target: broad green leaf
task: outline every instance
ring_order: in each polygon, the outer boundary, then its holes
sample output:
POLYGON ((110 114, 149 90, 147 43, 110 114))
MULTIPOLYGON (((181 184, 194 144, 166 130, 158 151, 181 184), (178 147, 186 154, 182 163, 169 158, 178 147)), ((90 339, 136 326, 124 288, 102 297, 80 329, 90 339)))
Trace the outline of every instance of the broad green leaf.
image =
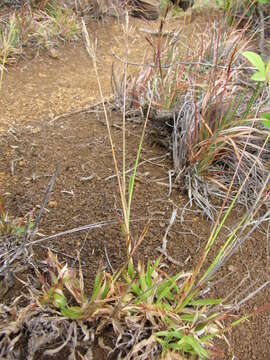
POLYGON ((255 73, 251 76, 252 81, 253 80, 256 81, 264 81, 266 80, 266 76, 265 72, 257 72, 255 73))
POLYGON ((62 293, 55 293, 54 296, 54 304, 56 307, 61 309, 65 307, 67 303, 67 301, 65 295, 62 293))
POLYGON ((134 265, 133 264, 131 261, 129 261, 128 266, 128 273, 131 279, 134 279, 135 277, 134 265))
POLYGON ((82 317, 83 313, 84 313, 83 309, 77 306, 72 306, 74 307, 66 307, 61 309, 61 311, 62 315, 68 318, 72 319, 76 319, 82 317))
MULTIPOLYGON (((183 351, 187 353, 189 353, 189 355, 195 355, 194 351, 192 351, 192 346, 190 346, 190 345, 186 343, 183 343, 180 341, 176 343, 172 343, 168 344, 168 348, 172 349, 173 350, 183 351)), ((184 357, 183 359, 185 359, 184 357)))
POLYGON ((245 316, 244 316, 238 319, 231 324, 232 327, 239 325, 241 322, 245 321, 250 317, 247 315, 245 316))
POLYGON ((151 264, 151 262, 149 258, 148 261, 147 265, 146 278, 145 276, 147 287, 150 288, 152 287, 152 273, 154 269, 152 269, 151 264))
POLYGON ((158 306, 163 309, 168 311, 172 311, 173 310, 171 305, 167 303, 161 303, 157 301, 156 304, 158 306))
POLYGON ((263 113, 262 115, 261 113, 261 118, 265 119, 266 120, 262 120, 263 125, 269 130, 270 130, 270 113, 263 113))
POLYGON ((102 283, 102 274, 99 270, 98 272, 95 279, 94 286, 91 298, 91 302, 95 301, 97 297, 101 287, 102 283))
POLYGON ((261 116, 263 119, 270 120, 270 113, 262 113, 261 116))
POLYGON ((148 301, 149 303, 149 299, 152 300, 152 299, 149 298, 151 298, 155 297, 153 295, 153 291, 154 290, 150 289, 149 290, 145 292, 142 294, 140 300, 139 298, 139 303, 140 301, 142 302, 146 302, 148 301))
POLYGON ((173 331, 162 331, 155 333, 155 336, 162 337, 168 338, 166 339, 169 340, 170 340, 174 338, 178 339, 182 339, 184 335, 183 331, 179 330, 180 331, 171 330, 173 331))
POLYGON ((131 287, 132 292, 136 294, 135 295, 139 296, 141 294, 141 290, 139 286, 137 284, 133 284, 131 287))
POLYGON ((195 314, 184 314, 180 316, 181 320, 185 322, 189 322, 193 323, 194 322, 195 314))
POLYGON ((212 334, 208 334, 204 336, 200 337, 200 339, 202 343, 206 343, 210 340, 217 336, 217 334, 213 333, 212 334))
POLYGON ((51 287, 48 292, 48 296, 50 300, 52 297, 53 297, 55 289, 52 287, 51 287))
POLYGON ((251 63, 251 64, 259 70, 259 72, 265 73, 265 65, 261 57, 257 53, 250 51, 245 51, 247 52, 243 52, 243 56, 245 56, 251 63))
POLYGON ((171 288, 167 283, 161 291, 159 291, 158 296, 158 301, 160 301, 165 298, 165 299, 169 300, 173 300, 174 298, 174 297, 171 292, 171 288))
POLYGON ((25 226, 20 226, 16 227, 15 225, 15 233, 18 235, 23 235, 25 232, 25 226))
POLYGON ((147 288, 146 281, 146 277, 144 269, 142 269, 140 274, 139 277, 140 286, 142 291, 145 291, 147 288))
POLYGON ((130 275, 126 274, 123 273, 122 275, 125 280, 127 283, 127 284, 131 284, 132 282, 132 281, 129 276, 130 275))
POLYGON ((101 298, 103 301, 107 296, 107 295, 109 292, 110 288, 110 284, 108 284, 107 280, 106 283, 104 287, 104 289, 102 293, 101 298))
POLYGON ((52 283, 56 285, 58 283, 58 279, 55 274, 52 274, 52 283))
POLYGON ((163 339, 157 338, 157 340, 160 344, 162 348, 162 357, 163 355, 162 360, 163 358, 164 356, 165 358, 165 355, 168 350, 168 344, 167 342, 162 340, 163 339))
POLYGON ((176 283, 176 282, 178 278, 179 274, 175 275, 177 276, 172 277, 167 281, 165 281, 158 285, 156 293, 157 293, 157 297, 160 302, 163 298, 165 298, 169 300, 173 300, 174 298, 174 297, 171 292, 172 289, 175 289, 177 294, 178 292, 179 294, 179 289, 176 283))
POLYGON ((156 259, 158 260, 155 260, 155 262, 153 266, 154 270, 156 270, 160 263, 162 257, 161 256, 156 259))
POLYGON ((198 356, 202 358, 207 358, 208 356, 208 351, 204 348, 202 346, 200 342, 195 338, 189 335, 184 337, 180 340, 180 343, 188 345, 190 345, 198 356))
POLYGON ((199 299, 197 300, 191 300, 188 305, 198 306, 211 305, 217 305, 221 303, 222 301, 222 299, 199 299))
POLYGON ((264 126, 269 130, 270 130, 270 120, 266 120, 262 121, 264 126))

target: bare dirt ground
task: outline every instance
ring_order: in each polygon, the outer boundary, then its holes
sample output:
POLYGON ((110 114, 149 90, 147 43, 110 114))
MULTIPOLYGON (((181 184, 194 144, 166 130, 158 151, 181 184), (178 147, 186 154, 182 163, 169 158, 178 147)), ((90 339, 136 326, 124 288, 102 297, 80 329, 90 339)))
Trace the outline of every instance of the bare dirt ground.
MULTIPOLYGON (((82 43, 76 43, 57 49, 58 58, 54 59, 46 53, 32 59, 21 60, 14 66, 9 68, 4 80, 0 103, 1 109, 0 120, 2 131, 0 147, 0 188, 7 208, 11 215, 22 218, 29 211, 36 212, 42 201, 49 178, 58 162, 59 170, 50 201, 39 228, 39 233, 48 235, 83 225, 109 219, 118 220, 121 215, 121 209, 110 149, 103 113, 95 110, 51 121, 56 115, 84 107, 99 101, 96 81, 90 60, 82 43)), ((151 223, 146 239, 137 251, 137 258, 156 257, 173 208, 178 207, 178 218, 168 236, 168 253, 175 261, 166 261, 171 271, 192 268, 198 257, 210 231, 211 224, 194 208, 183 210, 187 203, 187 195, 178 188, 174 188, 169 197, 168 172, 172 167, 171 159, 166 150, 155 143, 150 133, 146 138, 142 154, 142 164, 138 170, 132 214, 133 219, 132 228, 134 239, 141 232, 146 222, 150 219, 151 223)), ((76 250, 80 251, 87 290, 90 291, 97 268, 102 259, 106 267, 105 247, 114 270, 122 264, 125 254, 124 241, 118 224, 109 227, 58 239, 54 242, 43 244, 35 248, 37 258, 42 259, 46 254, 46 246, 54 249, 62 260, 72 265, 76 257, 76 250)), ((258 278, 262 281, 267 275, 265 270, 269 267, 265 253, 266 241, 264 235, 259 232, 250 239, 241 253, 235 255, 222 271, 221 280, 215 287, 215 296, 225 296, 245 276, 249 275, 248 284, 258 278)), ((224 351, 223 359, 269 359, 270 349, 269 313, 264 313, 228 332, 227 336, 233 347, 228 350, 223 342, 220 346, 224 351)), ((94 23, 89 26, 89 32, 98 35, 98 46, 99 67, 104 95, 111 96, 110 77, 112 59, 110 52, 112 34, 121 37, 121 28, 115 19, 103 24, 94 23)), ((141 127, 141 123, 129 123, 127 137, 128 169, 133 167, 141 127)), ((117 153, 121 156, 121 116, 111 111, 110 116, 117 153)), ((270 291, 266 288, 245 310, 251 310, 269 301, 270 291)), ((144 56, 144 43, 139 46, 135 45, 130 54, 139 62, 144 56)), ((8 300, 19 291, 23 291, 22 285, 16 282, 13 291, 0 298, 0 302, 8 300)), ((135 28, 146 24, 141 20, 131 19, 135 35, 143 37, 135 28)), ((229 221, 231 225, 236 222, 239 216, 240 208, 229 221)), ((106 353, 97 351, 95 359, 105 359, 106 353)), ((120 42, 118 46, 119 53, 124 52, 120 42)), ((189 34, 191 25, 186 25, 189 34)))
MULTIPOLYGON (((0 129, 7 130, 10 125, 23 124, 35 121, 47 120, 61 114, 96 103, 100 101, 97 83, 91 60, 86 51, 82 41, 66 45, 62 45, 53 52, 29 50, 25 53, 25 58, 7 69, 4 78, 2 92, 0 98, 0 129)), ((125 53, 123 29, 117 20, 112 18, 106 18, 103 22, 89 21, 88 30, 91 39, 98 38, 97 51, 98 66, 102 88, 105 97, 111 95, 111 71, 113 62, 119 63, 112 55, 112 51, 123 58, 125 53)), ((141 64, 149 48, 145 39, 148 33, 140 30, 158 31, 158 22, 149 22, 132 17, 129 28, 130 30, 129 59, 136 63, 141 64)), ((206 26, 206 20, 211 20, 210 14, 201 14, 196 17, 196 21, 190 22, 191 18, 171 20, 165 26, 164 31, 174 31, 181 22, 183 29, 182 37, 190 43, 196 38, 196 33, 202 31, 206 26)), ((130 71, 135 72, 139 67, 130 66, 130 71)))

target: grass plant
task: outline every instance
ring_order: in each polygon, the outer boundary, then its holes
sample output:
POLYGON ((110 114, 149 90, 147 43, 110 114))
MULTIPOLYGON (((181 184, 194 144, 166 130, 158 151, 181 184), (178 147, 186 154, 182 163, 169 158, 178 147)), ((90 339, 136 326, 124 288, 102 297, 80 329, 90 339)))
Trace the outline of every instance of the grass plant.
MULTIPOLYGON (((140 78, 145 87, 140 87, 148 96, 143 104, 139 104, 142 108, 146 105, 145 118, 138 146, 134 169, 128 184, 125 172, 126 149, 125 144, 126 119, 125 114, 129 104, 127 73, 128 67, 128 42, 126 42, 126 58, 124 63, 123 122, 123 161, 121 174, 115 151, 110 122, 100 82, 96 53, 97 43, 90 38, 84 22, 81 22, 87 50, 95 71, 102 103, 121 200, 127 256, 121 267, 114 273, 103 272, 101 264, 96 276, 91 294, 86 294, 80 257, 78 272, 64 264, 49 250, 45 271, 33 266, 38 284, 24 282, 30 294, 25 298, 19 297, 9 306, 0 305, 0 357, 4 359, 18 356, 20 341, 26 343, 29 357, 33 358, 42 351, 45 356, 55 355, 65 348, 70 358, 94 359, 93 344, 95 339, 101 347, 106 348, 109 357, 121 359, 207 359, 221 353, 215 342, 216 338, 225 338, 228 330, 269 307, 262 307, 251 313, 236 317, 236 311, 260 291, 269 284, 269 280, 260 285, 246 288, 240 294, 233 288, 225 299, 211 297, 212 281, 218 278, 219 271, 259 226, 269 221, 270 209, 265 207, 269 200, 269 175, 259 178, 260 184, 256 189, 256 198, 226 238, 222 238, 221 232, 235 205, 246 190, 251 178, 258 178, 269 136, 268 130, 257 128, 258 114, 264 99, 260 86, 256 88, 248 101, 240 100, 233 110, 231 102, 225 112, 223 107, 234 92, 232 81, 239 70, 239 55, 231 38, 229 49, 219 43, 226 34, 216 30, 210 44, 198 52, 204 56, 191 62, 208 64, 208 86, 205 72, 196 66, 193 73, 185 62, 176 66, 177 72, 172 71, 172 65, 166 68, 161 61, 162 51, 159 37, 153 70, 147 78, 140 78), (223 189, 222 204, 208 239, 195 266, 189 271, 183 270, 173 274, 165 271, 163 257, 135 264, 134 255, 148 232, 148 223, 137 240, 132 242, 130 225, 135 178, 147 126, 153 106, 156 111, 165 109, 179 114, 173 117, 174 136, 181 141, 186 155, 181 154, 181 161, 185 161, 180 170, 189 181, 201 177, 223 189), (207 115, 213 105, 216 112, 218 104, 222 106, 221 111, 216 113, 214 117, 207 115), (108 333, 111 337, 110 345, 105 345, 108 333), (215 177, 219 165, 220 178, 215 177), (219 179, 228 174, 224 183, 219 179), (181 103, 183 88, 185 101, 181 103), (167 79, 176 79, 172 83, 167 79)), ((127 16, 124 28, 126 39, 128 39, 129 24, 127 16)), ((44 208, 53 184, 52 178, 43 204, 44 208)))
MULTIPOLYGON (((224 198, 240 158, 244 156, 231 193, 231 201, 245 178, 247 171, 258 154, 261 154, 246 186, 238 200, 247 207, 255 200, 267 173, 267 164, 269 160, 268 144, 263 147, 269 131, 261 125, 260 113, 269 100, 269 89, 262 85, 251 83, 249 77, 250 72, 243 56, 249 48, 249 40, 246 40, 246 29, 240 30, 221 25, 214 25, 203 33, 194 37, 200 40, 196 47, 189 46, 184 53, 180 45, 180 38, 165 41, 162 33, 164 18, 160 25, 160 32, 155 41, 154 37, 149 41, 153 50, 153 61, 148 61, 135 77, 131 78, 125 89, 127 98, 126 113, 140 109, 144 113, 151 100, 152 108, 150 114, 153 126, 163 124, 168 130, 169 145, 173 155, 175 173, 177 179, 189 194, 190 204, 194 202, 202 208, 208 217, 214 220, 215 206, 212 205, 214 198, 224 198)), ((124 84, 113 75, 113 84, 118 104, 122 102, 124 84)))
POLYGON ((15 61, 17 57, 21 55, 26 47, 32 47, 49 49, 55 47, 59 42, 72 41, 79 37, 80 30, 75 13, 69 8, 63 7, 56 1, 48 1, 44 6, 29 8, 24 8, 12 11, 0 19, 0 61, 2 65, 1 75, 3 73, 5 65, 15 61))
POLYGON ((217 0, 218 6, 223 9, 230 24, 238 26, 242 23, 249 23, 252 31, 258 33, 259 37, 259 49, 262 54, 264 53, 265 45, 265 40, 267 39, 270 32, 270 19, 269 15, 270 7, 270 0, 255 0, 251 1, 247 0, 240 0, 236 1, 228 0, 217 0))
MULTIPOLYGON (((259 287, 247 288, 238 299, 237 289, 230 289, 230 294, 235 292, 235 296, 229 300, 204 296, 205 291, 210 292, 212 281, 218 277, 218 272, 226 262, 245 242, 256 228, 268 219, 270 214, 268 210, 259 220, 254 221, 265 199, 265 187, 263 187, 259 198, 250 211, 244 215, 230 235, 224 241, 215 255, 210 255, 214 245, 236 201, 237 196, 227 210, 223 218, 217 221, 195 267, 189 271, 184 270, 172 275, 164 271, 162 256, 154 261, 148 260, 146 264, 139 262, 136 266, 130 261, 137 247, 132 248, 130 256, 120 269, 113 274, 98 269, 91 295, 87 296, 84 289, 83 273, 80 265, 78 274, 65 264, 61 264, 55 255, 49 250, 46 269, 47 274, 35 269, 40 284, 39 289, 27 283, 31 296, 28 300, 29 305, 20 309, 17 304, 18 298, 11 307, 1 308, 0 315, 2 319, 0 330, 1 355, 4 359, 8 352, 14 353, 20 338, 29 334, 28 345, 33 355, 43 347, 54 343, 57 334, 63 339, 62 345, 45 351, 45 355, 57 354, 66 345, 71 355, 75 356, 79 354, 78 344, 83 344, 84 352, 93 356, 92 341, 96 338, 101 346, 106 340, 107 331, 114 334, 111 346, 106 348, 109 356, 116 356, 120 359, 175 359, 180 357, 184 359, 196 358, 205 359, 222 352, 215 345, 215 338, 225 338, 228 330, 260 312, 266 310, 267 306, 259 308, 254 312, 236 317, 236 311, 267 285, 269 280, 259 287), (15 308, 18 314, 15 321, 10 320, 15 308)), ((145 235, 144 231, 136 244, 140 244, 145 235)), ((265 185, 269 182, 269 176, 265 185)))

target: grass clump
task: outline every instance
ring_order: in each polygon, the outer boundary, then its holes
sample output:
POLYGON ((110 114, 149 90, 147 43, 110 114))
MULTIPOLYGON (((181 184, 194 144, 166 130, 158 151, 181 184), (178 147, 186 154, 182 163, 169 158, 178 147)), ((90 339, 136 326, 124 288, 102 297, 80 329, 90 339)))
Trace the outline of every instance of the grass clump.
POLYGON ((49 49, 55 47, 59 42, 76 40, 80 33, 80 26, 78 25, 76 16, 72 9, 61 6, 56 1, 44 2, 44 9, 33 7, 24 8, 15 10, 2 17, 0 21, 0 61, 3 66, 8 63, 14 62, 18 56, 22 55, 26 48, 49 49))
POLYGON ((8 213, 5 209, 3 204, 0 200, 0 235, 2 238, 7 237, 17 236, 24 235, 26 230, 31 230, 33 226, 32 218, 29 213, 29 218, 27 219, 13 219, 8 213))
MULTIPOLYGON (((240 165, 230 194, 231 200, 243 182, 252 162, 257 159, 256 165, 238 201, 248 207, 256 198, 267 174, 267 168, 269 160, 268 131, 262 124, 260 114, 266 107, 269 97, 269 90, 263 82, 257 85, 250 81, 251 73, 246 64, 243 52, 249 48, 249 42, 245 37, 245 29, 239 30, 220 25, 211 26, 202 34, 193 34, 192 38, 193 44, 198 41, 195 47, 188 44, 185 51, 181 46, 181 36, 176 32, 174 39, 167 39, 162 30, 164 26, 162 19, 158 36, 149 40, 153 53, 153 60, 148 59, 137 75, 130 78, 126 85, 126 114, 134 114, 140 109, 144 114, 151 98, 152 105, 150 115, 152 126, 167 130, 168 146, 172 153, 176 178, 188 192, 191 204, 195 201, 212 220, 216 209, 213 205, 214 198, 224 198, 240 161, 240 165)), ((112 82, 118 106, 123 110, 123 83, 113 73, 112 82)))
MULTIPOLYGON (((183 293, 184 286, 191 273, 180 273, 171 277, 163 271, 161 267, 160 258, 153 263, 149 261, 145 267, 141 262, 136 269, 130 262, 127 271, 122 271, 122 279, 118 279, 119 273, 113 275, 99 271, 96 277, 91 297, 87 298, 84 291, 83 277, 77 278, 73 271, 60 264, 55 256, 49 251, 47 263, 50 276, 47 282, 41 274, 37 274, 42 281, 42 292, 35 291, 35 298, 25 312, 23 321, 26 317, 30 325, 34 320, 36 313, 40 313, 42 319, 48 324, 49 314, 55 313, 55 324, 57 318, 71 325, 71 321, 75 320, 73 327, 77 328, 77 337, 76 342, 82 340, 82 334, 88 338, 91 331, 95 337, 101 338, 110 328, 114 334, 113 346, 107 356, 117 356, 121 359, 125 358, 134 359, 152 359, 157 358, 172 359, 176 356, 196 355, 202 358, 208 357, 213 347, 211 338, 221 335, 222 325, 218 320, 218 308, 222 299, 192 299, 180 310, 175 310, 183 293), (208 310, 216 308, 217 313, 213 314, 208 310)), ((6 324, 0 333, 12 336, 13 330, 6 324)), ((71 352, 76 353, 76 346, 72 346, 72 337, 68 341, 71 352)), ((32 331, 31 335, 39 339, 46 336, 46 332, 41 336, 32 331)), ((88 352, 91 347, 91 340, 85 343, 88 352)), ((5 357, 8 346, 2 348, 5 357)), ((28 327, 24 320, 24 326, 28 327)), ((49 325, 53 327, 53 322, 49 325)))
POLYGON ((132 249, 127 259, 119 270, 112 273, 104 271, 101 264, 96 276, 91 294, 86 294, 80 259, 78 272, 61 263, 53 253, 49 250, 46 266, 41 269, 34 267, 36 281, 24 283, 31 296, 17 298, 10 306, 1 305, 0 310, 1 325, 0 330, 1 355, 4 359, 8 356, 16 356, 20 352, 22 339, 32 357, 38 354, 53 355, 59 352, 65 347, 70 356, 74 357, 87 354, 93 356, 93 344, 96 342, 107 351, 109 357, 121 359, 176 359, 180 357, 184 359, 206 359, 223 352, 215 344, 216 338, 226 339, 226 331, 267 308, 263 307, 243 316, 237 316, 235 312, 267 285, 269 280, 257 287, 257 282, 240 293, 238 288, 230 290, 225 299, 211 297, 211 289, 218 277, 218 272, 227 261, 251 235, 254 230, 269 218, 269 211, 261 218, 256 217, 264 201, 265 193, 263 188, 260 197, 250 212, 245 214, 226 239, 221 243, 217 252, 210 255, 228 216, 236 201, 232 202, 225 215, 214 227, 195 267, 189 271, 184 270, 172 275, 164 270, 164 258, 160 257, 154 261, 148 260, 146 264, 140 261, 135 266, 133 258, 135 252, 147 232, 147 227, 132 249), (105 346, 110 336, 110 344, 105 346))

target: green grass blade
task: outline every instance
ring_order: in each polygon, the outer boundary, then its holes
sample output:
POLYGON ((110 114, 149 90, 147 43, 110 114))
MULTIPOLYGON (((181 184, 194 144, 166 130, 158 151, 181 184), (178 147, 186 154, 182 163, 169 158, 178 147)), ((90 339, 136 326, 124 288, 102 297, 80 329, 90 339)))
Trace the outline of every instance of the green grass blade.
POLYGON ((94 302, 96 299, 98 295, 102 285, 102 274, 99 270, 98 272, 95 279, 92 295, 90 301, 90 302, 94 302))
POLYGON ((216 305, 221 304, 221 303, 223 299, 215 299, 207 298, 209 299, 205 299, 191 300, 189 303, 189 305, 194 306, 201 306, 216 305))

